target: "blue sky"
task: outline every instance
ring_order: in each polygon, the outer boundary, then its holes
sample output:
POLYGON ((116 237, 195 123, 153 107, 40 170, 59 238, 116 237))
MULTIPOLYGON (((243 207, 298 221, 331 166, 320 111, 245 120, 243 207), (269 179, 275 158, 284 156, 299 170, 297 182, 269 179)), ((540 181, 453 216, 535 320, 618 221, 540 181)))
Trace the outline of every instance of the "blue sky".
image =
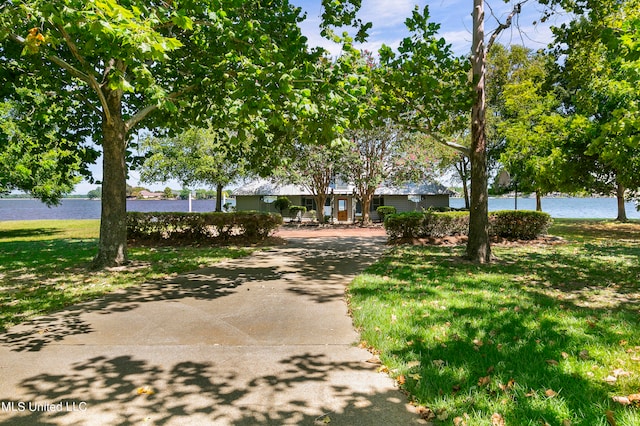
MULTIPOLYGON (((397 46, 400 40, 407 35, 404 22, 410 15, 416 5, 422 10, 425 6, 429 7, 431 20, 441 25, 440 35, 453 47, 456 53, 463 55, 470 51, 473 1, 469 0, 363 0, 359 16, 363 22, 373 22, 373 27, 368 41, 360 47, 376 52, 383 43, 393 47, 397 46)), ((550 24, 556 25, 566 18, 565 16, 554 17, 544 24, 533 25, 534 22, 539 22, 543 9, 533 0, 529 0, 522 8, 522 12, 512 29, 503 32, 498 41, 504 44, 523 44, 534 49, 544 48, 551 40, 550 24)), ((307 19, 302 25, 303 32, 309 39, 309 44, 323 46, 333 54, 339 53, 339 47, 321 38, 318 29, 321 11, 320 0, 291 0, 291 2, 307 11, 307 19)), ((495 29, 513 9, 514 1, 506 3, 502 0, 488 0, 485 12, 487 33, 495 29)))
MULTIPOLYGON (((371 22, 373 27, 369 32, 369 41, 357 47, 375 52, 384 44, 396 48, 400 41, 408 35, 404 23, 405 19, 410 16, 416 5, 422 10, 428 4, 432 21, 441 24, 440 34, 453 48, 456 54, 465 55, 470 50, 473 0, 362 0, 362 6, 358 17, 364 22, 371 22)), ((532 25, 542 17, 542 8, 533 0, 529 0, 523 7, 520 15, 512 29, 504 31, 498 41, 504 44, 522 44, 534 49, 544 48, 552 39, 550 25, 557 25, 567 19, 565 15, 553 18, 544 24, 532 25)), ((292 4, 300 7, 307 12, 307 18, 301 25, 303 33, 308 37, 310 46, 322 46, 335 55, 339 53, 340 47, 321 37, 319 27, 321 12, 321 0, 290 0, 292 4)), ((486 7, 486 30, 488 35, 512 11, 514 2, 506 3, 502 0, 490 0, 485 3, 491 7, 486 7)), ((154 189, 160 190, 167 186, 178 190, 181 184, 175 182, 142 185, 154 189)), ((75 193, 84 194, 97 186, 84 182, 76 186, 75 193)), ((132 170, 128 184, 138 185, 138 173, 132 170)), ((101 178, 101 164, 92 167, 96 180, 101 178)))

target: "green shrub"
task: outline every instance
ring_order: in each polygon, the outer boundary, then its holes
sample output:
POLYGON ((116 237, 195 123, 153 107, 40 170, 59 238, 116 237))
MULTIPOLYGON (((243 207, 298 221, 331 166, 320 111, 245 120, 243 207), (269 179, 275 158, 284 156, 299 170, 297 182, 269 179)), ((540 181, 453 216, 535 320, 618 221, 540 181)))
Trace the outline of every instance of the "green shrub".
POLYGON ((528 240, 534 239, 546 233, 553 221, 551 217, 548 213, 525 210, 512 211, 514 210, 493 211, 490 215, 491 234, 506 238, 512 238, 528 240))
POLYGON ((293 205, 289 207, 289 211, 292 219, 296 219, 297 217, 300 221, 302 216, 307 210, 305 206, 301 206, 293 205))
POLYGON ((394 240, 421 237, 420 232, 424 219, 424 213, 420 212, 404 212, 402 213, 392 214, 385 216, 384 225, 385 229, 390 240, 394 240))
POLYGON ((206 213, 159 212, 127 212, 127 230, 128 238, 132 239, 153 240, 157 241, 174 239, 187 240, 194 240, 227 241, 234 237, 246 239, 250 242, 258 242, 265 238, 282 223, 282 215, 254 212, 244 212, 222 213, 218 212, 206 213))
POLYGON ((381 221, 384 222, 385 217, 392 214, 396 214, 397 212, 396 207, 392 206, 378 206, 376 210, 379 216, 381 221))
POLYGON ((277 215, 254 212, 238 212, 234 214, 235 218, 234 223, 239 229, 241 235, 242 235, 251 241, 261 241, 268 237, 270 233, 282 224, 282 215, 277 215))
POLYGON ((292 204, 292 202, 285 196, 278 196, 276 200, 273 203, 274 208, 275 208, 282 214, 284 210, 289 209, 292 204))
MULTIPOLYGON (((459 211, 443 212, 424 211, 426 212, 410 212, 388 215, 385 220, 384 225, 389 239, 394 240, 410 238, 443 237, 453 235, 467 235, 469 224, 469 212, 459 211)), ((505 210, 490 213, 490 234, 506 238, 512 238, 530 240, 545 234, 552 222, 550 215, 546 213, 533 211, 516 211, 505 210)))
POLYGON ((452 235, 468 235, 469 219, 469 212, 445 212, 441 213, 437 212, 428 211, 424 213, 425 217, 420 232, 421 236, 426 237, 428 236, 437 238, 452 235))

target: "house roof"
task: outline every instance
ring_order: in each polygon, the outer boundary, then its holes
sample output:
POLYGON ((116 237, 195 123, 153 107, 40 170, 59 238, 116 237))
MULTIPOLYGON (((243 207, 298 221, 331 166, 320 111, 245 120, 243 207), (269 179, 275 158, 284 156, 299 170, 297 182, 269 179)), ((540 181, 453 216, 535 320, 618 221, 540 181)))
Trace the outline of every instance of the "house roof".
MULTIPOLYGON (((260 179, 248 183, 234 190, 233 194, 237 196, 292 196, 296 195, 311 196, 311 192, 302 186, 294 185, 285 185, 277 183, 264 179, 260 179)), ((453 193, 440 184, 433 182, 427 182, 423 183, 410 183, 402 185, 382 185, 375 191, 375 195, 452 195, 453 193)), ((334 194, 352 194, 354 190, 354 185, 339 185, 332 189, 334 194)))
POLYGON ((421 183, 409 183, 401 185, 382 185, 375 191, 375 195, 452 195, 453 193, 441 184, 434 182, 425 182, 421 183))
POLYGON ((264 179, 259 179, 248 183, 232 191, 234 195, 247 196, 257 195, 264 196, 280 196, 303 195, 311 195, 311 192, 302 186, 292 185, 285 185, 277 183, 264 179))

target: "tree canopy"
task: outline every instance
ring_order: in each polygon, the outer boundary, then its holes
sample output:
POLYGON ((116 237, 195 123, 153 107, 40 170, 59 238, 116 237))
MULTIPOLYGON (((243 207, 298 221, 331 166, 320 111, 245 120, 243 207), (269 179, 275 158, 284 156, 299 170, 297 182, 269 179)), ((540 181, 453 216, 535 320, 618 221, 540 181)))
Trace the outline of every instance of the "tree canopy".
MULTIPOLYGON (((102 147, 103 159, 103 197, 99 248, 94 263, 96 267, 126 263, 126 189, 127 161, 132 151, 132 134, 143 127, 162 133, 206 121, 225 123, 231 117, 240 124, 236 139, 243 140, 247 134, 260 134, 258 147, 267 150, 274 134, 285 134, 296 118, 314 112, 304 83, 319 54, 309 50, 298 26, 302 12, 284 0, 264 2, 228 1, 147 2, 134 0, 123 3, 114 0, 66 1, 30 0, 18 3, 4 3, 0 11, 0 55, 2 77, 13 89, 2 95, 13 99, 21 87, 53 94, 49 99, 50 120, 79 148, 86 137, 102 147)), ((352 23, 357 4, 324 1, 328 25, 352 23)))

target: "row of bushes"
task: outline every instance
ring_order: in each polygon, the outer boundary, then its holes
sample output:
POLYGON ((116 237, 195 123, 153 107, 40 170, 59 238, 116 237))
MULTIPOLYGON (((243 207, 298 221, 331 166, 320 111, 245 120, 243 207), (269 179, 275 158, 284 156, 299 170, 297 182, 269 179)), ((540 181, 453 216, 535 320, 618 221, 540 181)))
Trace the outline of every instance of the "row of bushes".
MULTIPOLYGON (((390 240, 431 237, 442 237, 452 235, 467 235, 469 224, 469 212, 449 212, 443 213, 426 211, 424 212, 409 212, 389 215, 385 218, 384 226, 390 240)), ((545 234, 552 222, 550 215, 542 212, 521 210, 517 211, 506 210, 502 211, 491 212, 489 218, 491 235, 507 238, 530 240, 545 234)))
POLYGON ((257 242, 265 239, 282 224, 282 215, 257 212, 246 212, 222 213, 218 212, 202 213, 163 212, 127 212, 127 234, 129 239, 160 240, 175 239, 228 241, 233 237, 243 238, 249 242, 257 242))

